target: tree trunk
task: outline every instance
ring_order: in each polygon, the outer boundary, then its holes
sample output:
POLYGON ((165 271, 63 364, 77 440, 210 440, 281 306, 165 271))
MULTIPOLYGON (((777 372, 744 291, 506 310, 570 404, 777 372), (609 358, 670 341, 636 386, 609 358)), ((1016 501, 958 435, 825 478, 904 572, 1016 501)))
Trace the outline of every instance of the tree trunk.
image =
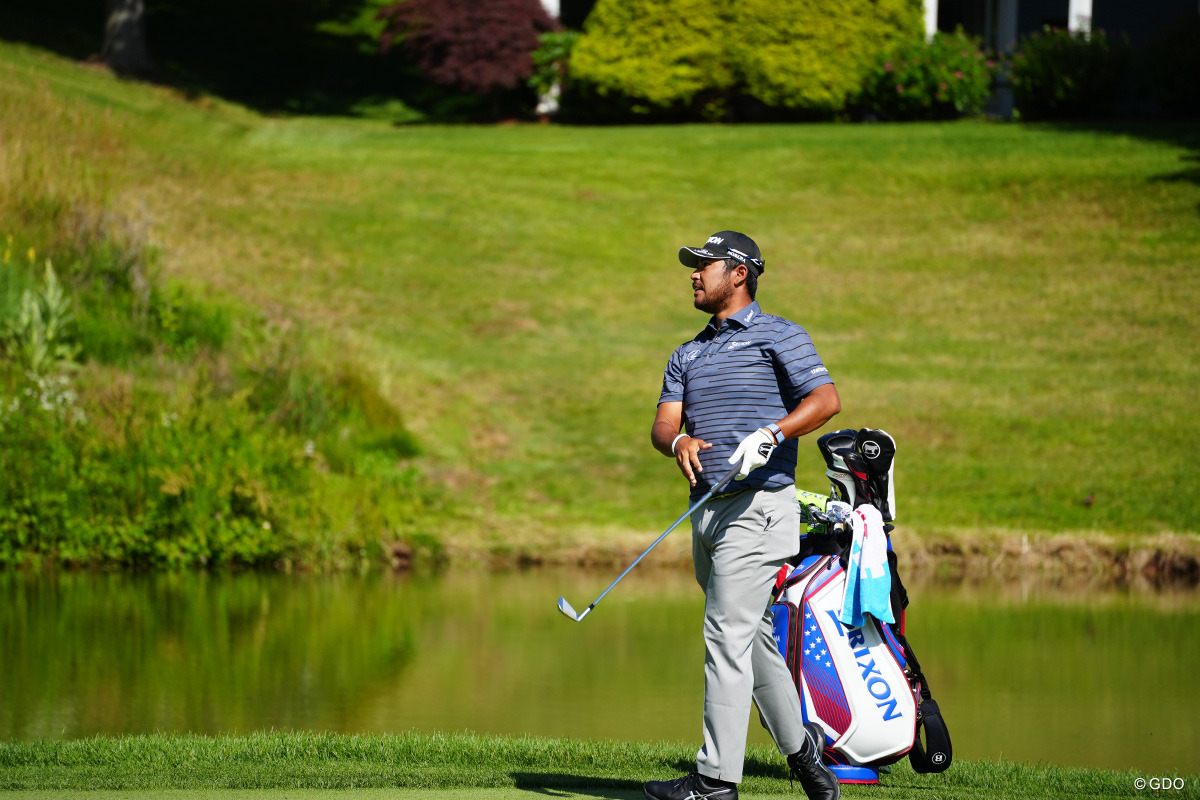
POLYGON ((145 0, 106 0, 107 18, 103 48, 101 58, 117 74, 137 77, 149 75, 153 68, 146 51, 145 36, 145 0))

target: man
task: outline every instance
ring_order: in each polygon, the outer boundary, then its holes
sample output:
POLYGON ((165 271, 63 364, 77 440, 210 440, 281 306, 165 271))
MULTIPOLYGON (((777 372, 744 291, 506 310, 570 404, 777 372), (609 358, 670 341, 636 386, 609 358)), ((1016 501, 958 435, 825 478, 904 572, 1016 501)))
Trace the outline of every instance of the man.
POLYGON ((680 779, 645 783, 644 792, 648 800, 735 800, 742 773, 752 698, 764 724, 810 798, 838 799, 838 781, 821 760, 825 736, 818 723, 806 723, 794 684, 772 636, 770 597, 777 571, 797 550, 801 512, 793 489, 798 437, 816 430, 840 411, 840 398, 806 330, 790 321, 763 313, 754 299, 764 264, 757 244, 742 232, 722 231, 711 236, 702 248, 681 247, 678 260, 690 269, 695 308, 712 315, 706 328, 674 352, 668 363, 651 437, 656 450, 675 459, 696 501, 729 470, 726 464, 741 464, 734 482, 692 515, 695 575, 705 594, 704 638, 706 647, 703 745, 698 753, 696 771, 680 779))

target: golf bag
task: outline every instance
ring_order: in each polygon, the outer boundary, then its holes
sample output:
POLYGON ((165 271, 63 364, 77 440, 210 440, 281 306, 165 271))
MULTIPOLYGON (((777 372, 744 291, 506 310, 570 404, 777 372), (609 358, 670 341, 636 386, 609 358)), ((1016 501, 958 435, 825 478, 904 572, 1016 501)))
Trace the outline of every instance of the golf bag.
POLYGON ((852 543, 847 510, 868 504, 875 507, 884 521, 893 521, 896 506, 893 486, 894 440, 882 430, 842 430, 822 436, 818 443, 831 479, 831 496, 798 492, 806 523, 797 556, 779 574, 773 607, 776 641, 793 677, 808 721, 818 721, 826 733, 825 759, 842 783, 877 783, 878 769, 907 755, 916 772, 940 772, 949 767, 953 757, 949 735, 920 666, 904 634, 904 613, 909 601, 897 570, 897 558, 890 541, 891 524, 883 525, 891 583, 889 602, 895 622, 890 624, 866 614, 864 625, 853 627, 841 622, 852 543))

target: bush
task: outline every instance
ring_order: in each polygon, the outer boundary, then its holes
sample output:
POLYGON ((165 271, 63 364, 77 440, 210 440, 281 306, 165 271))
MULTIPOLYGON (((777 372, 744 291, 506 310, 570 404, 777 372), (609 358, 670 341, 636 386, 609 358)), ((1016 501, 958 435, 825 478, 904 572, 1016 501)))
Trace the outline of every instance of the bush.
POLYGON ((580 35, 577 31, 551 31, 540 35, 538 49, 532 53, 533 69, 527 84, 540 96, 548 95, 555 91, 560 91, 567 76, 569 60, 575 44, 580 35))
POLYGON ((215 396, 202 371, 171 397, 156 397, 102 371, 88 373, 79 392, 63 374, 17 382, 5 403, 0 429, 6 443, 0 454, 4 478, 0 485, 0 561, 11 563, 38 557, 76 564, 101 563, 174 567, 213 564, 253 564, 273 561, 286 549, 280 526, 286 515, 277 502, 285 495, 304 497, 306 477, 302 454, 247 413, 244 402, 215 396))
POLYGON ((381 8, 376 17, 386 23, 380 41, 384 52, 397 43, 409 54, 427 78, 435 84, 471 94, 488 95, 500 89, 511 89, 528 80, 533 68, 532 54, 539 46, 538 35, 557 27, 538 0, 491 0, 485 3, 474 0, 402 0, 381 8))
POLYGON ((828 116, 837 114, 856 98, 878 55, 898 41, 918 37, 924 32, 921 0, 846 0, 836 3, 814 3, 809 0, 740 0, 734 4, 734 21, 728 45, 743 93, 769 107, 803 110, 809 114, 828 116))
POLYGON ((45 562, 180 567, 285 563, 326 566, 357 564, 368 558, 390 564, 398 551, 438 555, 421 520, 437 498, 403 462, 418 451, 400 416, 366 374, 344 359, 329 367, 290 326, 274 327, 234 306, 203 303, 155 277, 153 252, 136 238, 118 241, 110 230, 98 242, 78 235, 52 248, 56 260, 70 264, 61 283, 48 265, 37 279, 38 253, 9 236, 0 263, 0 330, 5 331, 0 357, 0 566, 45 562))
POLYGON ((1157 29, 1140 54, 1139 64, 1143 77, 1162 111, 1172 115, 1195 117, 1200 114, 1200 45, 1200 14, 1188 13, 1177 18, 1171 25, 1157 29))
POLYGON ((587 20, 585 31, 573 49, 569 70, 570 80, 585 84, 602 98, 615 97, 627 110, 642 115, 712 102, 734 86, 735 76, 727 55, 731 17, 725 4, 708 0, 599 0, 587 20))
POLYGON ((864 106, 886 118, 895 120, 946 119, 980 113, 990 96, 996 65, 981 52, 979 39, 968 36, 960 28, 951 34, 938 32, 930 44, 922 38, 908 40, 895 46, 880 58, 866 84, 863 97, 864 106))
POLYGON ((1131 61, 1131 50, 1124 36, 1109 38, 1102 30, 1074 33, 1059 29, 1046 28, 1041 32, 1022 37, 1012 58, 1010 72, 1016 107, 1021 117, 1027 119, 1075 119, 1100 118, 1112 114, 1128 75, 1131 61))
POLYGON ((659 112, 704 119, 731 118, 762 107, 813 116, 829 116, 838 113, 856 96, 879 51, 901 37, 917 36, 923 26, 920 0, 856 0, 835 4, 818 4, 802 0, 598 0, 572 56, 570 77, 591 87, 603 98, 622 97, 626 108, 643 115, 659 112))

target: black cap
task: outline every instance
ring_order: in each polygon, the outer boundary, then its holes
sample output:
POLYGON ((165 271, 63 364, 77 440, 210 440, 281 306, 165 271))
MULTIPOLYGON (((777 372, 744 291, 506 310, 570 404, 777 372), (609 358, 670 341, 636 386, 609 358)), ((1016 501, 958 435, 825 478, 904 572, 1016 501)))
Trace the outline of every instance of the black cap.
POLYGON ((765 268, 758 245, 749 237, 736 231, 722 231, 712 235, 701 248, 681 247, 678 254, 679 261, 684 265, 694 269, 700 259, 726 259, 731 258, 752 268, 760 275, 764 272, 765 268))

